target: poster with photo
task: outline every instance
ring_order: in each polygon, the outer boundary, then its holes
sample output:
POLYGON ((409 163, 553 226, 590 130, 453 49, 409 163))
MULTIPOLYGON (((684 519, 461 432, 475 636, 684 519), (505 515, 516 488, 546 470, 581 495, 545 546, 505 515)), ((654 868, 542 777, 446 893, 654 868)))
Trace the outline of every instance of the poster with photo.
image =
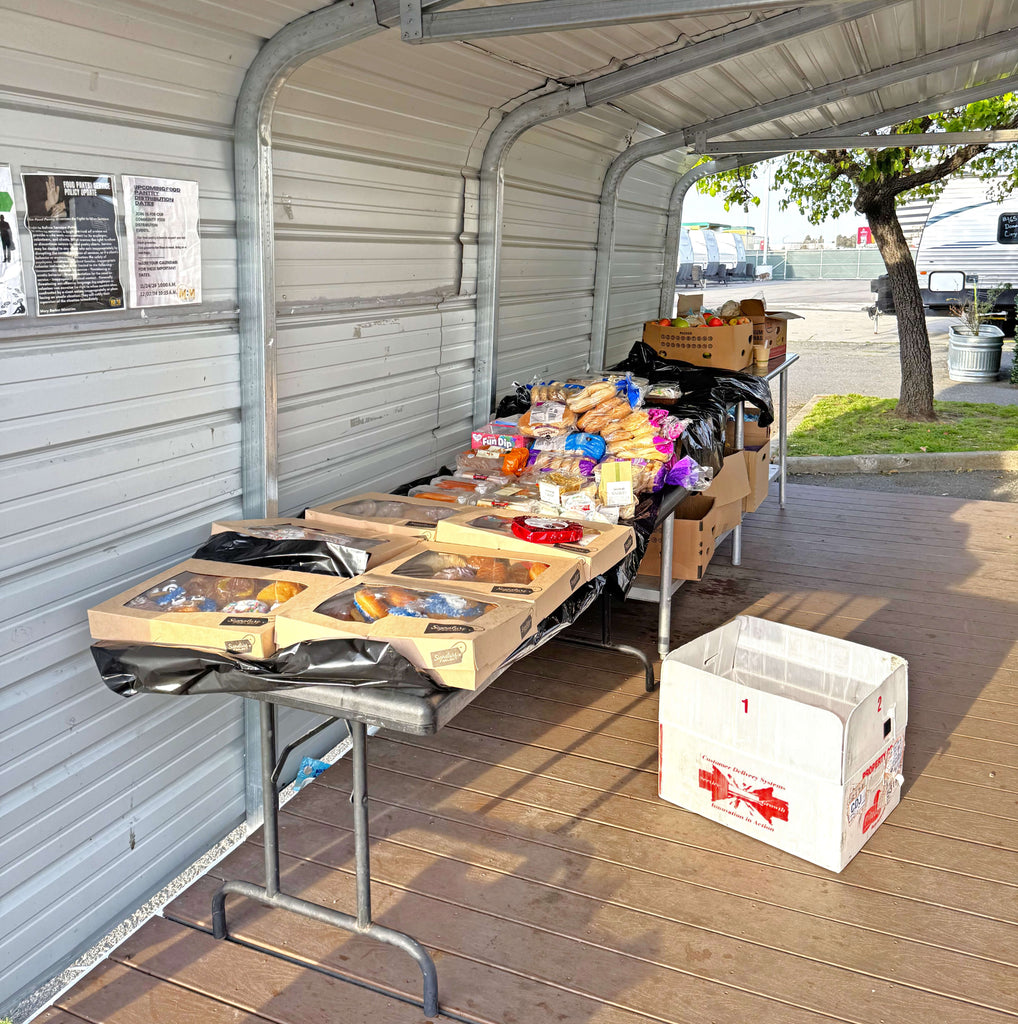
POLYGON ((23 315, 27 312, 21 252, 21 239, 19 234, 17 213, 14 202, 13 181, 10 165, 0 164, 0 245, 2 249, 2 261, 0 265, 0 318, 23 315))
POLYGON ((201 303, 201 249, 199 233, 199 201, 197 181, 180 180, 123 175, 128 262, 129 295, 132 308, 201 303))
POLYGON ((120 246, 117 228, 117 209, 112 176, 83 173, 33 173, 22 174, 25 193, 26 223, 31 235, 39 316, 49 315, 124 309, 124 293, 120 278, 120 246))

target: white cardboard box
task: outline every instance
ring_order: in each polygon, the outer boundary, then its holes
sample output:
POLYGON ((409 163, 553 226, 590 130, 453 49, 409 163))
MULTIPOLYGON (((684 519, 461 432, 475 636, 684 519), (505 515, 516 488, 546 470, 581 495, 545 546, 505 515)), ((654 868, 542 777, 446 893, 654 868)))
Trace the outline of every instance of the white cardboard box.
POLYGON ((841 872, 899 801, 907 709, 907 663, 900 657, 865 646, 749 616, 740 616, 669 654, 663 664, 660 706, 659 795, 664 799, 832 871, 841 872))

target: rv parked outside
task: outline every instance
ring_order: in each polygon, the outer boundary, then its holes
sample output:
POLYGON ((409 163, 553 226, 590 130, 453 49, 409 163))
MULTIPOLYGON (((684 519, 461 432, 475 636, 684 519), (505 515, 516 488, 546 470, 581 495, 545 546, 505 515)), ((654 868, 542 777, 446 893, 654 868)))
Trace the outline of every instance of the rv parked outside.
MULTIPOLYGON (((924 308, 929 315, 949 315, 952 307, 959 307, 972 297, 974 287, 980 299, 985 300, 993 293, 995 306, 1006 318, 1006 333, 1013 333, 1015 324, 1015 297, 1018 284, 1018 195, 1012 195, 997 203, 988 197, 998 180, 961 177, 949 181, 939 198, 931 205, 914 257, 924 308)), ((871 281, 880 312, 894 313, 894 306, 887 274, 871 281)))

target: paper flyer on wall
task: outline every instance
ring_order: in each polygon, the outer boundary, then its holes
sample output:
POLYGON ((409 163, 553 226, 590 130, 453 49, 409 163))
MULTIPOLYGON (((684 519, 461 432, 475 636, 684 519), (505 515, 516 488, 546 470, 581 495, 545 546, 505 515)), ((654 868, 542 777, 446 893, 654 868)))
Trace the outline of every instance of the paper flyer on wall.
POLYGON ((14 203, 13 181, 10 165, 0 164, 0 243, 2 247, 2 261, 0 265, 0 318, 21 315, 27 312, 17 212, 14 203))
POLYGON ((124 295, 120 277, 120 248, 117 230, 117 210, 112 176, 78 172, 56 173, 22 173, 25 192, 26 220, 32 239, 39 316, 48 315, 119 310, 124 309, 124 295))
POLYGON ((192 181, 123 175, 128 258, 129 294, 132 307, 147 307, 201 303, 201 249, 199 233, 199 208, 198 181, 192 181))

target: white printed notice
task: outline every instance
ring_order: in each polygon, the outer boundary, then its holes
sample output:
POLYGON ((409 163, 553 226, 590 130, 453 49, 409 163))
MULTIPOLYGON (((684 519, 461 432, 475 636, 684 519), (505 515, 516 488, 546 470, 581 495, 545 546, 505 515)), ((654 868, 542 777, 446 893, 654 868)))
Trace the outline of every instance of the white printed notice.
POLYGON ((13 181, 9 165, 0 164, 0 242, 2 246, 2 261, 0 265, 0 318, 26 314, 25 292, 17 214, 14 204, 13 181))
POLYGON ((201 303, 201 252, 199 232, 199 205, 198 182, 123 175, 125 196, 130 296, 131 307, 147 307, 201 303))

